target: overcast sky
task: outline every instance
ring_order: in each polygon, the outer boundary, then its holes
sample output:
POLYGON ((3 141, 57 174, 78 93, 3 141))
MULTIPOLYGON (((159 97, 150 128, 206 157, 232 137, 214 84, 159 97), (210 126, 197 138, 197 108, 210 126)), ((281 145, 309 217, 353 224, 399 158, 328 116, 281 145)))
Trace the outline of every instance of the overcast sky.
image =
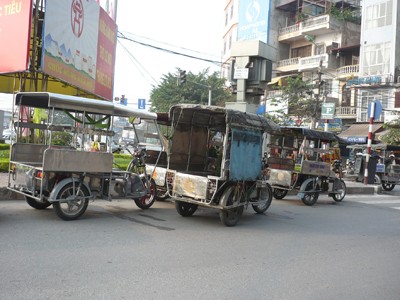
MULTIPOLYGON (((223 42, 222 38, 224 21, 224 0, 204 0, 200 1, 172 0, 167 1, 161 0, 133 1, 118 0, 118 6, 117 22, 119 31, 145 43, 175 51, 212 60, 220 61, 223 42), (185 50, 186 48, 197 52, 185 50)), ((214 71, 220 71, 220 67, 210 63, 164 52, 131 42, 119 39, 117 45, 114 92, 115 97, 125 94, 129 102, 136 103, 138 98, 148 99, 152 86, 160 82, 162 75, 169 73, 174 73, 177 68, 196 73, 208 68, 214 71), (130 54, 123 48, 127 48, 130 54)))

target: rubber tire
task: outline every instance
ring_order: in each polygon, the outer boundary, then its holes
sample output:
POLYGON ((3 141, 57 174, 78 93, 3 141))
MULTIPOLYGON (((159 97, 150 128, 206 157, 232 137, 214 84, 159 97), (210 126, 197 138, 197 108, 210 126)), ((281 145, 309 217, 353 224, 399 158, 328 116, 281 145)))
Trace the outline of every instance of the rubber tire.
MULTIPOLYGON (((135 203, 139 208, 143 209, 147 209, 149 208, 155 203, 157 190, 155 181, 152 178, 149 180, 150 184, 150 193, 138 199, 134 199, 135 203)), ((143 177, 143 180, 142 180, 145 187, 147 190, 146 184, 147 184, 145 179, 143 177)))
MULTIPOLYGON (((58 201, 53 203, 53 207, 57 215, 62 219, 66 221, 74 220, 78 218, 83 215, 87 208, 89 200, 87 199, 83 199, 79 200, 70 200, 66 202, 60 202, 58 201), (68 205, 68 209, 75 206, 76 203, 78 203, 78 209, 73 212, 68 212, 62 207, 66 204, 68 205)), ((56 199, 67 199, 72 196, 72 191, 75 183, 76 186, 75 189, 77 188, 78 182, 69 182, 62 188, 56 196, 56 199)), ((85 185, 81 184, 80 196, 90 197, 90 193, 85 185)))
POLYGON ((25 196, 26 201, 31 207, 39 210, 43 210, 50 206, 51 204, 50 202, 46 201, 40 202, 34 198, 27 196, 25 196))
POLYGON ((277 188, 274 188, 273 191, 273 197, 276 199, 280 200, 284 198, 287 195, 288 191, 288 190, 281 189, 277 188))
MULTIPOLYGON (((222 223, 226 226, 231 227, 236 225, 240 219, 243 213, 244 207, 243 205, 232 209, 221 209, 219 213, 220 219, 222 223)), ((228 199, 226 205, 231 205, 235 202, 241 202, 241 199, 236 199, 238 195, 236 191, 234 184, 233 186, 229 186, 224 192, 225 193, 223 194, 228 193, 228 199)))
MULTIPOLYGON (((301 199, 304 204, 308 206, 310 206, 314 205, 317 201, 319 196, 319 192, 315 192, 313 193, 308 193, 304 195, 301 199)), ((312 181, 311 181, 306 185, 305 190, 305 191, 309 191, 313 189, 314 182, 312 181)), ((319 189, 319 185, 317 183, 316 188, 319 189)))
POLYGON ((198 205, 191 203, 180 201, 175 201, 175 207, 177 211, 181 216, 185 217, 189 217, 193 215, 197 209, 198 207, 198 205))
POLYGON ((263 198, 267 198, 265 203, 257 205, 258 204, 252 204, 252 207, 254 211, 258 214, 262 214, 270 207, 272 200, 272 188, 269 186, 271 185, 268 185, 264 188, 259 189, 259 198, 257 199, 263 198))
POLYGON ((387 182, 382 182, 382 184, 381 184, 383 189, 386 191, 392 191, 394 188, 396 184, 387 182))
POLYGON ((333 189, 336 190, 341 188, 344 191, 340 194, 333 194, 332 197, 334 201, 339 202, 340 202, 345 198, 346 194, 346 185, 344 181, 339 179, 335 179, 335 180, 333 184, 335 188, 333 189))

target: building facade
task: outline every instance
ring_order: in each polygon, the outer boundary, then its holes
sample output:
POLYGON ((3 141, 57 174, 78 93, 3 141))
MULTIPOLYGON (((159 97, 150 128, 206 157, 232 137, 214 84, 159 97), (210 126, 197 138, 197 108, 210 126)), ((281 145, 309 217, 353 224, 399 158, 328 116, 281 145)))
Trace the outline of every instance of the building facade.
MULTIPOLYGON (((233 69, 231 51, 232 44, 243 38, 240 32, 242 15, 250 15, 260 7, 267 7, 266 23, 255 22, 255 24, 264 24, 268 31, 263 40, 275 50, 273 65, 273 78, 265 87, 265 98, 267 102, 271 99, 279 97, 279 85, 283 85, 286 77, 300 74, 304 80, 309 80, 318 86, 322 84, 322 88, 315 91, 321 101, 335 103, 337 117, 345 124, 368 121, 367 110, 369 101, 378 100, 382 103, 383 111, 378 121, 387 122, 397 117, 397 112, 400 108, 400 96, 397 91, 400 80, 399 54, 400 48, 398 36, 400 32, 397 27, 399 20, 399 4, 394 0, 286 0, 228 0, 225 6, 225 28, 222 72, 225 78, 232 78, 233 69)), ((256 28, 252 28, 256 32, 261 30, 256 28)), ((273 110, 272 105, 268 109, 273 110)))

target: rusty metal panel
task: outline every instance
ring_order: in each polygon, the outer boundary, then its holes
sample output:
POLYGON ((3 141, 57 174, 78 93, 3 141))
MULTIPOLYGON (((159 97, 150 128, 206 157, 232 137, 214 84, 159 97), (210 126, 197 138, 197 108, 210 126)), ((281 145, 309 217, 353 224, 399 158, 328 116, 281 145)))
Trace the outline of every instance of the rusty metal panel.
POLYGON ((43 165, 43 171, 50 171, 73 172, 91 172, 95 173, 100 172, 111 172, 113 164, 113 156, 111 153, 103 152, 90 152, 71 150, 50 148, 45 150, 44 154, 43 165))
POLYGON ((277 185, 285 187, 290 187, 292 179, 292 173, 291 171, 276 169, 270 169, 270 176, 268 180, 271 186, 277 185))
POLYGON ((182 196, 188 197, 196 199, 205 199, 207 192, 207 184, 208 180, 207 177, 186 174, 177 172, 174 179, 173 188, 173 196, 177 197, 182 196))

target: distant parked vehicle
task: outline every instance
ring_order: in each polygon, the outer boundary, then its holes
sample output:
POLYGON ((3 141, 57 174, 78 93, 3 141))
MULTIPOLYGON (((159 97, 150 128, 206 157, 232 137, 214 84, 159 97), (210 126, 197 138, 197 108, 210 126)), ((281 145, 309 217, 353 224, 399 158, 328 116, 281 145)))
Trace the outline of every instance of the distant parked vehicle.
POLYGON ((6 140, 11 140, 15 139, 16 135, 15 131, 12 129, 8 128, 8 129, 3 130, 3 134, 2 139, 8 141, 6 140))

